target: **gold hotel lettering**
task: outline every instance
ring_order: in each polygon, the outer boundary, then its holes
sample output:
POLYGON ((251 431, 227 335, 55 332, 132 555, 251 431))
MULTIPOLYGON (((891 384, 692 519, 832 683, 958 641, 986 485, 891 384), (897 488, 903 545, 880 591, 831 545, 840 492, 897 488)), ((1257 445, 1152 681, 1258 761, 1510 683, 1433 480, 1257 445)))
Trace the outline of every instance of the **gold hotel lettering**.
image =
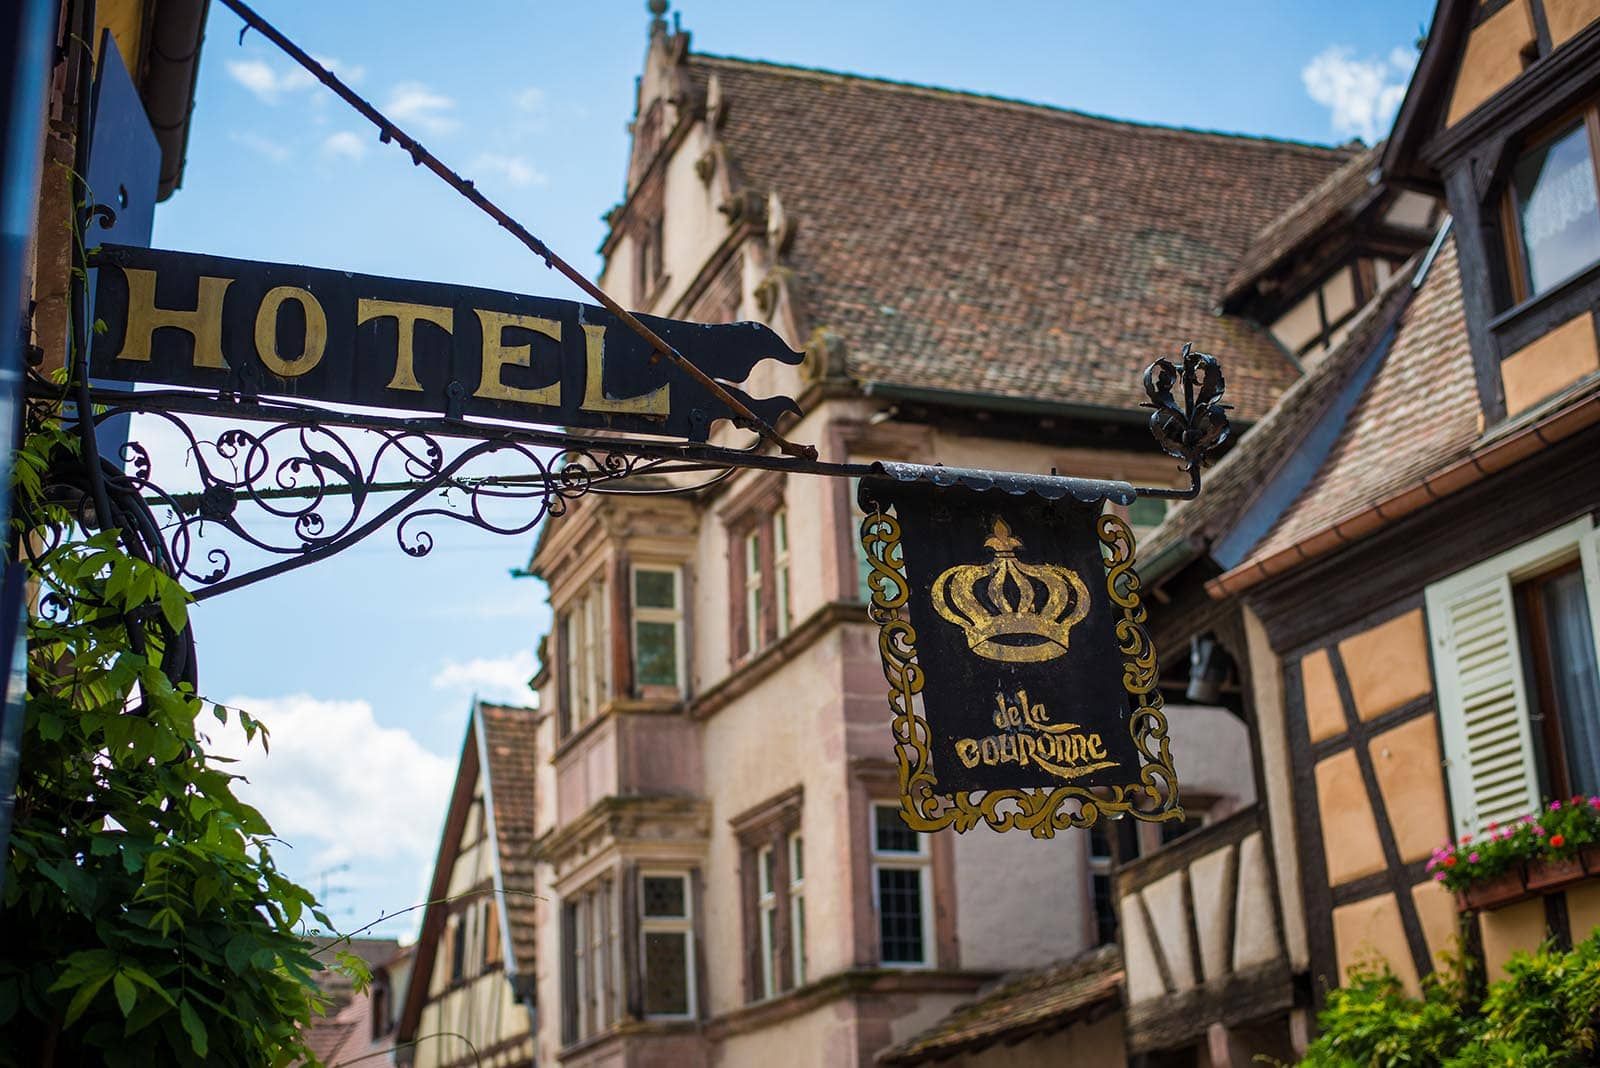
POLYGON ((582 408, 589 411, 666 416, 670 410, 669 385, 665 384, 646 394, 625 398, 610 398, 605 395, 603 387, 605 358, 604 353, 604 327, 586 324, 582 327, 585 333, 587 362, 585 395, 582 408))
POLYGON ((397 325, 397 351, 395 373, 386 387, 395 390, 422 391, 414 372, 414 344, 416 325, 419 321, 429 322, 443 329, 447 334, 453 332, 453 312, 452 308, 366 298, 360 298, 358 302, 357 326, 376 318, 394 317, 397 325))
POLYGON ((318 365, 326 348, 327 336, 326 314, 317 299, 305 289, 291 286, 279 286, 270 290, 263 296, 255 318, 254 337, 258 357, 269 370, 282 378, 293 378, 306 374, 318 365), (303 311, 305 323, 303 350, 298 356, 284 357, 278 352, 277 333, 278 313, 283 303, 292 300, 299 303, 303 311))
POLYGON ((482 374, 476 396, 543 406, 560 406, 560 380, 535 390, 506 385, 501 378, 502 368, 508 364, 526 367, 531 363, 531 345, 504 345, 504 330, 508 327, 519 327, 541 334, 559 342, 561 338, 561 325, 558 321, 545 318, 474 309, 482 326, 482 374))
POLYGON ((223 296, 234 279, 203 276, 199 279, 196 307, 191 311, 156 308, 155 303, 156 271, 124 267, 128 290, 128 311, 122 348, 115 358, 138 361, 149 361, 153 331, 159 328, 168 327, 184 330, 194 338, 193 362, 196 367, 227 369, 221 346, 223 296))

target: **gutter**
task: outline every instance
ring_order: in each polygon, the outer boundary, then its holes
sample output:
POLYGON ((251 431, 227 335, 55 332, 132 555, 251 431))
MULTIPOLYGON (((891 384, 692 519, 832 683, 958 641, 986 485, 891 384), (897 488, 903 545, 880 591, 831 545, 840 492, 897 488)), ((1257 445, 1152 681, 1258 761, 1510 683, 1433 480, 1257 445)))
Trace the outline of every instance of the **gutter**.
MULTIPOLYGON (((1219 600, 1234 596, 1349 544, 1363 539, 1434 502, 1455 494, 1595 424, 1600 422, 1600 393, 1591 392, 1576 403, 1489 444, 1478 447, 1458 461, 1395 492, 1380 501, 1333 522, 1296 543, 1267 556, 1250 561, 1206 583, 1209 595, 1219 600)), ((1590 381, 1584 388, 1593 390, 1596 384, 1590 381)))
POLYGON ((148 36, 140 85, 146 112, 162 153, 157 201, 166 201, 181 183, 194 104, 200 54, 208 8, 207 0, 159 0, 148 36))

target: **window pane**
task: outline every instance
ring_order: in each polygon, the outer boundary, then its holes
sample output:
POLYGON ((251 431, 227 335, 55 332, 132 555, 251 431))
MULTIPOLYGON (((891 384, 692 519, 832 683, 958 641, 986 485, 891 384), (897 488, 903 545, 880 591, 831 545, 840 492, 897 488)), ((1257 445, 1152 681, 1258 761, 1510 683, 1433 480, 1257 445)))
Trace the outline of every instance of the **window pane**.
POLYGON ((803 835, 795 834, 790 837, 790 875, 792 883, 797 883, 802 881, 804 877, 803 835))
POLYGON ((680 876, 648 877, 643 878, 643 915, 647 917, 664 918, 681 918, 687 916, 685 886, 687 881, 680 876))
POLYGON ((668 570, 651 570, 639 569, 634 573, 635 593, 635 603, 638 607, 676 609, 676 572, 668 570))
POLYGON ((878 869, 878 888, 881 960, 890 963, 920 963, 924 962, 921 874, 919 870, 897 869, 878 869))
POLYGON ((645 979, 644 1010, 647 1015, 687 1015, 689 1010, 688 955, 688 936, 686 932, 647 932, 644 936, 644 959, 645 979))
POLYGON ((1115 941, 1117 937, 1117 922, 1112 895, 1112 880, 1109 874, 1094 874, 1092 878, 1093 903, 1095 915, 1097 942, 1103 944, 1115 941))
POLYGON ((761 894, 771 894, 774 888, 773 883, 774 854, 770 847, 761 851, 759 855, 760 887, 761 894))
POLYGON ((635 647, 637 682, 641 685, 678 686, 676 639, 677 624, 669 622, 638 621, 635 625, 635 647))
POLYGON ((787 554, 789 547, 787 529, 787 517, 786 510, 780 509, 774 513, 773 519, 775 550, 778 554, 787 554))
POLYGON ((876 806, 874 810, 875 816, 875 849, 880 852, 892 852, 921 853, 921 840, 918 834, 907 827, 898 808, 890 806, 876 806))
POLYGON ((806 974, 804 897, 797 894, 791 897, 792 960, 794 971, 794 981, 797 986, 804 985, 806 974))
POLYGON ((1582 570, 1572 570, 1549 581, 1543 591, 1554 683, 1571 789, 1586 796, 1600 793, 1600 680, 1597 676, 1596 653, 1582 570))
POLYGON ((1518 209, 1518 224, 1523 242, 1530 297, 1539 293, 1600 258, 1600 211, 1586 125, 1580 121, 1574 128, 1530 152, 1517 163, 1512 178, 1518 209))

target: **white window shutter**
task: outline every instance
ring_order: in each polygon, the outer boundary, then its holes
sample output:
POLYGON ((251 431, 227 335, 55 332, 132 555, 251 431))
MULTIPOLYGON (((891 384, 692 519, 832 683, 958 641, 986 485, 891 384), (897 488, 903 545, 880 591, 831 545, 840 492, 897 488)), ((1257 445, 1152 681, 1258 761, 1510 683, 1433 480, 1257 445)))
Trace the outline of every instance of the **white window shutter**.
POLYGON ((1540 797, 1510 577, 1506 570, 1487 576, 1478 567, 1428 589, 1426 598, 1456 835, 1480 832, 1490 821, 1504 822, 1535 810, 1540 797))

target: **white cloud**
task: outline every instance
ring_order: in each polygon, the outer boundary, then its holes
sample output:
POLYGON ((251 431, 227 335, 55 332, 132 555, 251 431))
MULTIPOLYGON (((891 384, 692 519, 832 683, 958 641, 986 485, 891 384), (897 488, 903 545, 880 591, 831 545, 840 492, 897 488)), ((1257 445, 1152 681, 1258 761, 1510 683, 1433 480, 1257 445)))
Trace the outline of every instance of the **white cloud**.
POLYGON ((475 158, 472 164, 472 170, 477 173, 491 174, 500 177, 513 186, 521 187, 546 184, 548 178, 533 165, 531 161, 521 156, 490 153, 482 153, 475 158))
POLYGON ((421 82, 406 82, 395 87, 384 110, 389 116, 399 122, 410 122, 427 133, 437 135, 449 133, 460 125, 451 114, 456 105, 456 100, 436 92, 421 82))
MULTIPOLYGON (((233 79, 268 104, 275 104, 280 97, 316 87, 317 83, 312 74, 297 65, 276 65, 261 57, 227 61, 226 68, 233 79)), ((349 83, 358 83, 364 76, 364 67, 348 66, 333 58, 316 56, 317 61, 349 83)))
POLYGON ((1375 58, 1356 59, 1348 46, 1334 45, 1324 49, 1302 69, 1302 79, 1310 98, 1329 109, 1332 126, 1337 135, 1358 136, 1370 143, 1384 137, 1403 97, 1410 74, 1417 58, 1415 53, 1402 48, 1394 48, 1386 59, 1375 58))
POLYGON ((368 702, 327 700, 301 694, 277 698, 235 697, 224 703, 260 719, 270 732, 270 754, 259 743, 247 745, 236 715, 230 713, 226 727, 209 719, 210 751, 239 761, 225 767, 249 780, 236 786, 239 796, 262 811, 279 837, 321 864, 406 859, 426 863, 437 843, 435 837, 454 775, 454 762, 426 750, 407 730, 379 725, 368 702))
POLYGON ((536 669, 532 650, 523 650, 504 657, 446 661, 430 681, 436 689, 469 692, 487 700, 530 705, 535 696, 527 684, 536 669))
POLYGON ((516 106, 523 111, 532 112, 539 112, 543 110, 546 100, 545 91, 537 87, 528 87, 518 92, 514 98, 516 106))
POLYGON ((274 140, 251 131, 233 131, 229 133, 230 140, 274 162, 282 163, 290 159, 291 153, 288 147, 274 140))
POLYGON ((363 158, 367 151, 367 143, 358 135, 349 131, 339 131, 328 136, 322 143, 322 151, 325 156, 355 160, 363 158))

